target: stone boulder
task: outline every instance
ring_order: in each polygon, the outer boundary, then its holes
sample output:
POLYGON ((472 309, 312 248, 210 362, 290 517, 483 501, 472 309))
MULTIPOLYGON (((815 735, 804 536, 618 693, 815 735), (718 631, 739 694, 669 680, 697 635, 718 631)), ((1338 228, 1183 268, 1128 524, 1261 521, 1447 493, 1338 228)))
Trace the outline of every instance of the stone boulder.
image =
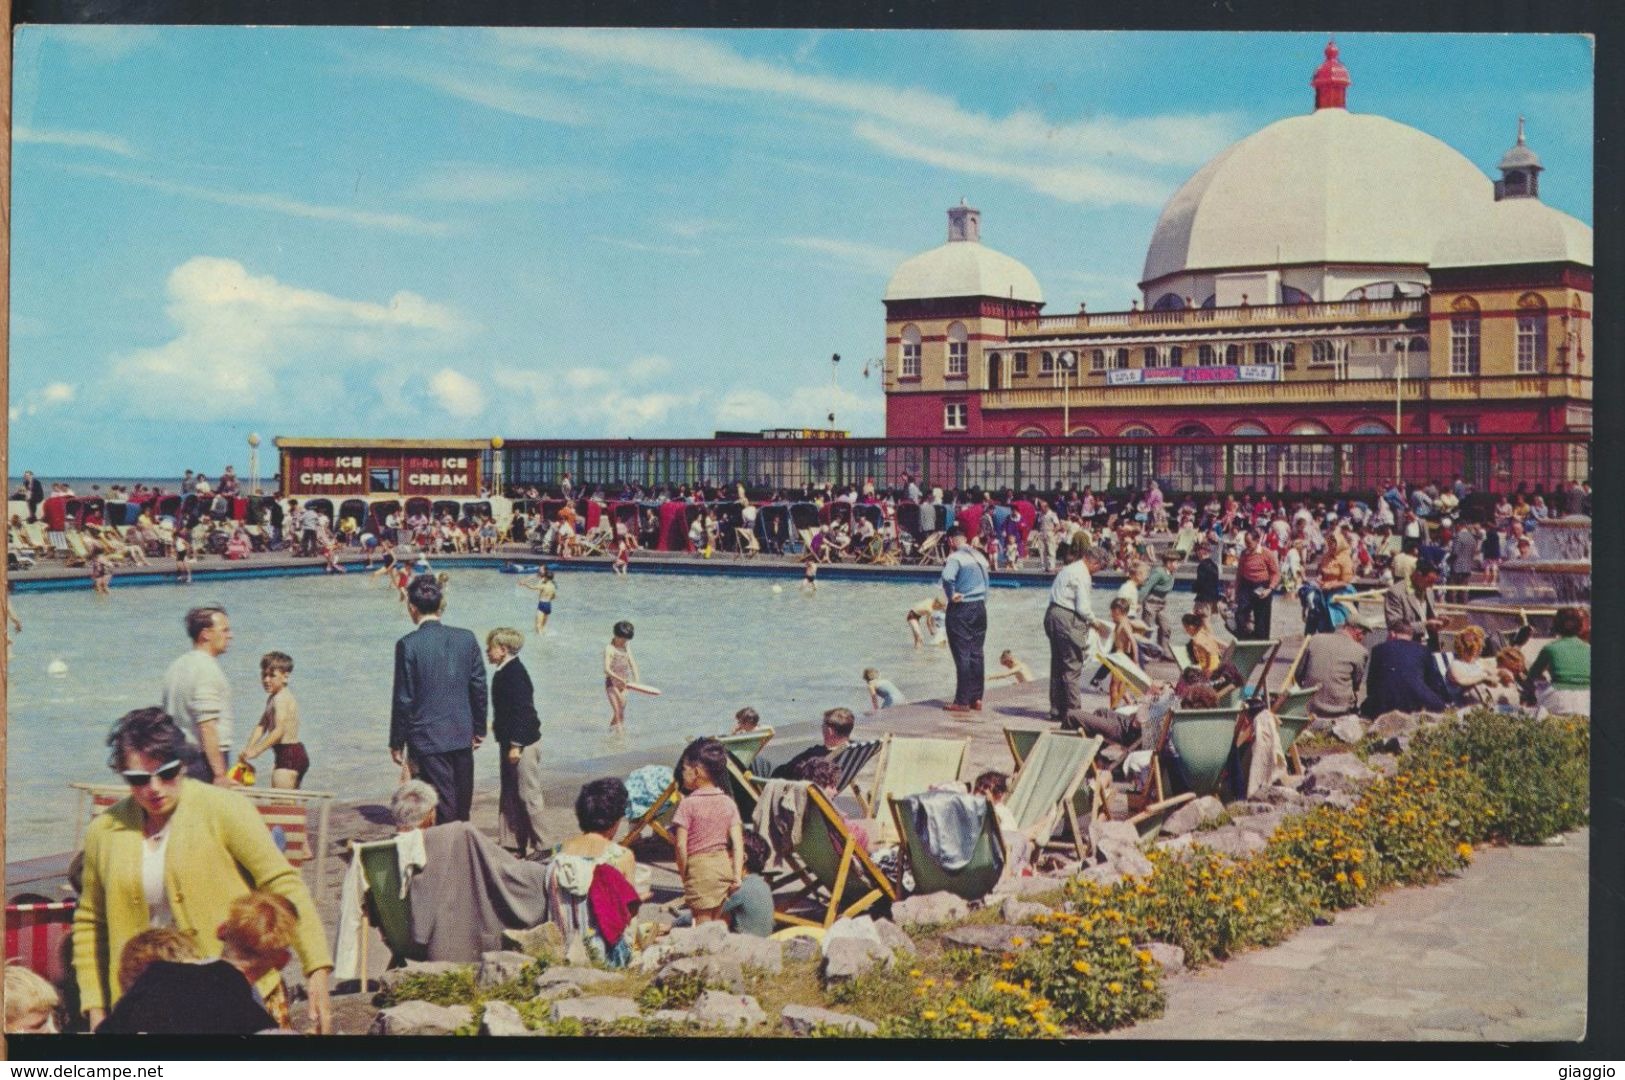
POLYGON ((940 935, 940 942, 946 947, 984 951, 990 953, 1005 953, 1024 947, 1034 937, 1034 930, 1029 927, 1004 924, 988 925, 971 925, 955 927, 940 935))
POLYGON ((875 919, 874 924, 880 942, 896 953, 916 954, 918 950, 912 938, 896 923, 888 919, 875 919))
POLYGON ((1187 834, 1157 841, 1156 846, 1159 850, 1176 855, 1189 851, 1195 844, 1195 834, 1187 834))
POLYGON ((781 1016, 782 1025, 794 1036, 808 1036, 817 1028, 838 1030, 848 1033, 872 1035, 878 1030, 873 1022, 859 1017, 813 1006, 792 1004, 784 1007, 781 1016))
POLYGON ((1366 733, 1366 725, 1360 718, 1350 715, 1341 718, 1331 725, 1331 734, 1336 738, 1346 744, 1353 745, 1361 741, 1366 733))
POLYGON ((1247 830, 1235 825, 1231 825, 1203 833, 1196 837, 1196 842, 1211 849, 1235 858, 1243 858, 1255 852, 1263 850, 1267 845, 1264 837, 1255 832, 1247 830))
POLYGON ((1294 788, 1280 785, 1271 785, 1255 793, 1248 804, 1264 807, 1280 808, 1289 812, 1302 812, 1311 808, 1312 802, 1308 797, 1294 788))
POLYGON ((1193 832, 1201 826, 1218 819, 1225 813, 1224 804, 1215 796, 1204 796, 1188 803, 1173 812, 1164 823, 1162 833, 1168 836, 1178 836, 1193 832))
POLYGON ((564 957, 565 945, 562 933, 556 924, 549 922, 534 928, 522 930, 504 930, 502 936, 504 945, 533 957, 545 959, 551 962, 561 961, 564 957))
POLYGON ((587 996, 555 1001, 551 1009, 551 1017, 555 1022, 570 1019, 588 1023, 612 1023, 619 1020, 637 1017, 640 1013, 636 1002, 630 999, 606 996, 587 996))
POLYGON ((754 997, 712 990, 703 991, 687 1014, 692 1022, 707 1027, 746 1028, 766 1022, 766 1015, 754 997))
POLYGON ((1273 809, 1267 812, 1235 816, 1233 823, 1237 828, 1254 833, 1267 839, 1273 834, 1287 814, 1283 811, 1273 809))
POLYGON ((798 936, 783 942, 782 959, 787 962, 801 963, 821 958, 822 951, 818 941, 810 937, 798 936))
POLYGON ((877 966, 891 966, 894 962, 893 953, 881 943, 857 937, 845 937, 826 943, 821 978, 826 986, 854 979, 877 966))
POLYGON ((1056 893, 1061 890, 1063 882, 1051 877, 1035 875, 1031 876, 1007 877, 1000 881, 993 891, 993 896, 1012 896, 1025 898, 1040 895, 1056 893))
POLYGON ((690 956, 711 954, 725 943, 730 933, 727 924, 719 921, 706 923, 691 927, 677 927, 656 943, 643 951, 639 959, 639 968, 646 973, 652 973, 673 959, 690 956))
POLYGON ((1164 976, 1174 975, 1185 970, 1185 953, 1182 947, 1160 942, 1151 942, 1135 945, 1136 949, 1149 952, 1158 963, 1164 976))
POLYGON ((916 926, 952 923, 963 919, 969 915, 970 910, 966 900, 947 892, 936 892, 917 895, 898 901, 892 905, 891 918, 899 926, 905 928, 916 926))
POLYGON ((442 975, 468 969, 471 965, 467 964, 441 961, 431 962, 408 961, 404 967, 386 970, 380 977, 379 984, 385 992, 393 991, 405 980, 411 977, 442 975))
MULTIPOLYGON (((1080 876, 1103 887, 1110 887, 1121 881, 1128 879, 1131 875, 1111 864, 1104 863, 1088 867, 1081 871, 1080 876)), ((1190 837, 1181 837, 1176 840, 1188 841, 1190 837)))
POLYGON ((742 968, 738 961, 718 956, 698 956, 679 958, 666 965, 653 978, 654 985, 664 987, 678 980, 698 976, 702 979, 705 986, 723 988, 735 993, 743 993, 745 984, 742 968))
POLYGON ((518 978, 526 967, 534 963, 534 959, 525 953, 513 951, 484 952, 476 974, 476 986, 487 989, 518 978))
POLYGON ((537 998, 547 999, 578 996, 590 989, 606 983, 617 983, 624 977, 616 973, 590 968, 555 966, 547 969, 537 976, 535 984, 537 998))
POLYGON ((652 1024, 657 1023, 670 1025, 685 1026, 693 1024, 693 1019, 689 1010, 673 1009, 659 1009, 645 1015, 644 1019, 652 1024))
POLYGON ((370 1029, 370 1034, 389 1036, 430 1035, 449 1035, 473 1022, 472 1008, 463 1005, 441 1006, 421 1001, 408 1001, 382 1010, 375 1018, 370 1029))
POLYGON ((521 1037, 535 1034, 527 1030, 519 1013, 513 1005, 505 1001, 493 1000, 485 1004, 481 1025, 481 1035, 500 1037, 521 1037))
POLYGON ((1390 711, 1377 718, 1370 727, 1368 734, 1381 740, 1376 747, 1380 750, 1392 753, 1403 753, 1408 747, 1412 738, 1423 725, 1423 717, 1395 711, 1390 711))
POLYGON ((1369 755, 1366 761, 1367 766, 1380 775, 1390 777, 1397 775, 1399 764, 1398 757, 1391 754, 1381 753, 1369 755))
POLYGON ((1358 791, 1363 786, 1375 778, 1376 774, 1353 753, 1342 753, 1321 757, 1307 773, 1298 786, 1300 791, 1308 794, 1358 791))
POLYGON ((1005 898, 1000 907, 1000 916, 1004 922, 1014 924, 1026 923, 1039 916, 1053 914, 1053 909, 1044 904, 1022 900, 1017 897, 1011 896, 1005 898))
POLYGON ((776 975, 782 971, 783 955, 782 942, 747 934, 730 933, 711 951, 710 955, 731 961, 745 968, 753 969, 776 975))
POLYGON ((1112 821, 1104 819, 1094 819, 1087 826, 1092 848, 1097 858, 1125 874, 1148 877, 1152 872, 1152 866, 1140 848, 1141 838, 1134 826, 1125 821, 1112 821))

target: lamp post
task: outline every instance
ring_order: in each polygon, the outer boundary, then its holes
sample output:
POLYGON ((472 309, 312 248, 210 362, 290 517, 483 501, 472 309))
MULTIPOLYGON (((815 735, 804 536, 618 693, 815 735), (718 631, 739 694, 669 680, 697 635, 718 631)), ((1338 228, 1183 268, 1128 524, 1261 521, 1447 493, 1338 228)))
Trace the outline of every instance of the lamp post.
POLYGON ((1396 368, 1395 427, 1396 445, 1395 484, 1396 488, 1402 487, 1403 480, 1402 467, 1403 448, 1402 435, 1402 405, 1403 387, 1406 370, 1406 340, 1402 338, 1396 341, 1396 368))
POLYGON ((838 367, 840 360, 840 354, 836 353, 831 355, 832 375, 832 406, 829 416, 829 422, 833 431, 835 423, 835 405, 838 399, 838 386, 837 381, 838 367))
POLYGON ((1071 350, 1059 354, 1057 358, 1056 372, 1060 379, 1063 392, 1063 425, 1062 438, 1070 435, 1069 405, 1069 399, 1071 375, 1077 368, 1077 354, 1071 350))
POLYGON ((247 437, 247 443, 249 447, 249 466, 251 494, 257 498, 260 494, 259 480, 258 449, 261 439, 258 433, 250 433, 247 437))

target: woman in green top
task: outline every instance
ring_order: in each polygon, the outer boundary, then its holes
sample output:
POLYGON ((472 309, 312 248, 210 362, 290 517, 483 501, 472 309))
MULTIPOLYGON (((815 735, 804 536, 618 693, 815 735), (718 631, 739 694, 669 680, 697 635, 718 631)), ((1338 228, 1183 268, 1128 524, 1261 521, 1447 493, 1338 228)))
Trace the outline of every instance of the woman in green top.
POLYGON ((1558 638, 1541 649, 1529 673, 1531 683, 1547 678, 1550 684, 1537 688, 1537 701, 1550 713, 1590 715, 1589 679, 1590 669, 1590 645, 1579 636, 1584 628, 1585 616, 1578 608, 1562 608, 1557 613, 1553 625, 1558 638))

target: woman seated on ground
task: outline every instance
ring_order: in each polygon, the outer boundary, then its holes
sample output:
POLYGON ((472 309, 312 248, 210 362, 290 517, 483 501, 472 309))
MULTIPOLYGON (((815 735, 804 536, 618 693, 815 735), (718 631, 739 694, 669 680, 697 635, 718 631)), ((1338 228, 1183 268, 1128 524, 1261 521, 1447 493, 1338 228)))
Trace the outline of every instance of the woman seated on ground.
POLYGON ((1577 608, 1561 608, 1554 619, 1554 630, 1558 638, 1541 649, 1529 671, 1529 681, 1536 686, 1537 699, 1541 707, 1553 713, 1590 715, 1590 644, 1581 638, 1581 632, 1586 629, 1586 616, 1577 608), (1543 684, 1543 677, 1549 681, 1543 684))
POLYGON ((629 792, 618 778, 602 778, 582 786, 574 807, 580 834, 557 846, 546 873, 550 918, 566 937, 566 954, 579 943, 593 960, 615 967, 625 967, 631 958, 631 942, 625 933, 626 925, 604 925, 601 921, 610 911, 593 902, 601 866, 615 870, 625 883, 638 890, 635 854, 612 840, 625 816, 629 792))
POLYGON ((246 531, 242 526, 238 525, 228 541, 225 556, 228 560, 246 559, 252 550, 252 542, 246 531))
POLYGON ((122 534, 125 545, 125 556, 129 561, 142 566, 150 565, 145 548, 145 541, 133 525, 124 529, 122 534))
POLYGON ((1484 631, 1476 626, 1469 626, 1456 633, 1453 648, 1454 657, 1447 664, 1447 682, 1456 699, 1465 704, 1494 704, 1497 688, 1511 683, 1510 676, 1504 681, 1494 662, 1482 657, 1485 640, 1484 631))

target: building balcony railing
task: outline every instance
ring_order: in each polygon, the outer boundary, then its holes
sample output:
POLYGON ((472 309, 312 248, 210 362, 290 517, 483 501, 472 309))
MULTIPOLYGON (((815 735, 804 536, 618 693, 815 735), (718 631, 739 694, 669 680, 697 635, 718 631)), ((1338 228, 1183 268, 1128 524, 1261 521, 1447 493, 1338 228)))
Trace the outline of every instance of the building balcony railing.
POLYGON ((1422 315, 1426 309, 1426 298, 1392 298, 1373 300, 1348 300, 1318 303, 1258 305, 1215 308, 1197 308, 1157 311, 1128 311, 1047 316, 1009 322, 1008 338, 1044 337, 1103 330, 1176 329, 1189 327, 1206 330, 1224 327, 1279 323, 1309 324, 1358 320, 1390 320, 1422 315))
POLYGON ((1397 388, 1403 402, 1435 401, 1518 400, 1564 397, 1591 400, 1591 378, 1563 375, 1516 375, 1508 376, 1463 376, 1397 380, 1391 378, 1306 380, 1275 382, 1217 382, 1108 386, 1093 385, 1002 390, 986 391, 980 396, 983 410, 1059 408, 1065 403, 1074 408, 1107 407, 1235 406, 1256 405, 1337 403, 1361 396, 1393 402, 1397 388))

